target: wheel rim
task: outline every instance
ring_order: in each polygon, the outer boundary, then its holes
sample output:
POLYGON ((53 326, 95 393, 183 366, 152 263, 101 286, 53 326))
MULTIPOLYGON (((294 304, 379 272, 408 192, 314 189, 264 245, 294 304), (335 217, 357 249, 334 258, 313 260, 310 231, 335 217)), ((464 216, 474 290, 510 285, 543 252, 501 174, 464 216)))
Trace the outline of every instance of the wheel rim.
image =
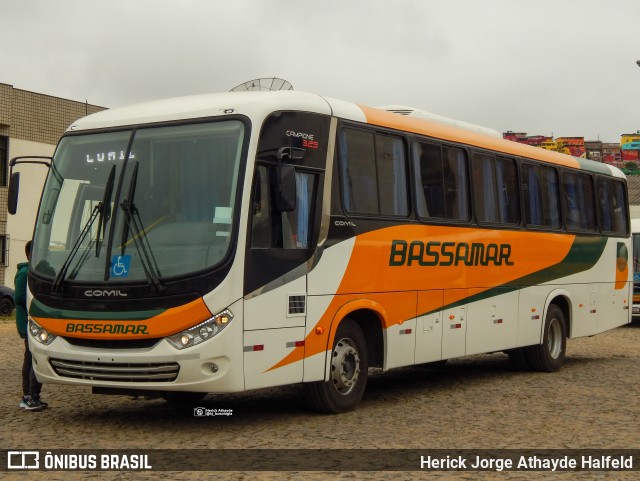
POLYGON ((332 381, 337 392, 342 395, 348 395, 355 387, 359 378, 360 372, 360 357, 357 349, 353 341, 345 338, 340 340, 336 345, 333 352, 331 365, 332 373, 332 381))
POLYGON ((547 345, 549 354, 553 359, 557 359, 560 355, 562 351, 563 337, 562 329, 560 322, 557 318, 553 318, 550 322, 549 326, 548 337, 548 343, 547 345))

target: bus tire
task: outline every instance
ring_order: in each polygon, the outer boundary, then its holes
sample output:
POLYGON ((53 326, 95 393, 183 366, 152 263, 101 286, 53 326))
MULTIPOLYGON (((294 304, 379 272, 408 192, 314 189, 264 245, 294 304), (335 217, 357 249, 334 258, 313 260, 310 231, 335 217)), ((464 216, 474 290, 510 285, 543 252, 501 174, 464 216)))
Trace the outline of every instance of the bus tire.
POLYGON ((331 353, 331 375, 328 381, 321 381, 304 384, 305 397, 309 405, 314 409, 321 412, 337 414, 355 409, 362 399, 366 387, 368 372, 368 364, 366 340, 359 325, 350 319, 345 319, 338 328, 331 353))
POLYGON ((552 304, 548 309, 545 320, 543 340, 541 344, 529 347, 527 353, 528 360, 532 369, 545 372, 556 372, 563 366, 566 352, 566 324, 563 311, 556 305, 552 304))

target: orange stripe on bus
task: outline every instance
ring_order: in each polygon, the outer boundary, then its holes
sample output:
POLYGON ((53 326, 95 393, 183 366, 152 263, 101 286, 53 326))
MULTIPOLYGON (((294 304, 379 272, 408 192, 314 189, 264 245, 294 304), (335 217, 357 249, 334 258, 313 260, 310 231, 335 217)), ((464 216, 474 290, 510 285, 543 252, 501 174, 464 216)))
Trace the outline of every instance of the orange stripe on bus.
POLYGON ((418 291, 444 291, 447 304, 459 302, 468 296, 467 289, 474 288, 475 294, 510 282, 559 263, 566 257, 573 244, 575 236, 568 234, 546 233, 519 231, 495 231, 475 228, 415 225, 401 225, 357 235, 347 268, 335 295, 322 316, 310 331, 305 340, 305 346, 297 348, 268 370, 272 370, 330 349, 338 322, 357 309, 371 309, 379 315, 383 329, 412 318, 419 314, 442 308, 442 296, 422 296, 419 307, 416 298, 418 291), (420 242, 455 243, 509 244, 509 265, 467 266, 463 264, 443 266, 425 266, 416 261, 410 265, 394 266, 389 263, 391 243, 396 238, 410 243, 415 240, 420 242), (540 245, 547 246, 544 257, 540 255, 540 245), (318 327, 322 327, 320 336, 315 332, 318 327))
POLYGON ((50 333, 60 336, 93 339, 111 339, 115 340, 149 338, 162 338, 176 333, 191 327, 212 317, 211 312, 201 298, 187 304, 169 309, 158 315, 145 320, 99 320, 63 319, 34 317, 35 321, 50 333), (117 333, 87 332, 90 328, 94 332, 97 328, 104 331, 104 327, 94 328, 98 325, 107 326, 147 326, 142 332, 117 333), (70 333, 68 325, 73 324, 75 328, 70 333), (83 327, 77 328, 78 325, 83 327))
POLYGON ((537 159, 559 165, 575 168, 580 168, 579 162, 571 156, 502 139, 496 138, 470 131, 460 129, 438 122, 401 115, 379 109, 358 105, 365 115, 367 122, 370 124, 402 131, 425 135, 436 138, 483 148, 513 155, 537 159))

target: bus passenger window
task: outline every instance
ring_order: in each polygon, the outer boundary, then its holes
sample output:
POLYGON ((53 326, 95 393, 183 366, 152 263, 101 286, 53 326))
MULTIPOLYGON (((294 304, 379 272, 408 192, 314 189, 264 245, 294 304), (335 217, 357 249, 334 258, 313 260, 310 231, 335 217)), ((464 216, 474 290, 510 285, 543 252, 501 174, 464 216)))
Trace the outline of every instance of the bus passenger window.
POLYGON ((622 182, 611 179, 600 179, 598 183, 598 194, 601 229, 604 233, 616 235, 626 235, 629 231, 627 220, 628 218, 625 187, 622 182))
POLYGON ((354 129, 342 129, 339 139, 340 165, 342 181, 342 199, 345 210, 352 213, 394 216, 406 216, 409 212, 407 189, 407 176, 405 146, 404 142, 400 137, 354 129))
POLYGON ((523 164, 522 173, 522 187, 524 199, 525 211, 525 221, 527 225, 532 227, 557 228, 561 227, 560 211, 560 207, 558 199, 558 181, 557 172, 554 168, 540 165, 523 164))
POLYGON ((563 182, 561 186, 564 205, 564 211, 566 226, 568 230, 575 230, 594 231, 596 227, 593 184, 591 176, 574 172, 563 172, 561 177, 563 182))
POLYGON ((466 153, 461 149, 420 142, 414 145, 414 164, 417 173, 416 177, 418 196, 418 212, 421 217, 430 218, 442 218, 458 220, 469 220, 468 181, 466 153))
POLYGON ((377 170, 375 166, 375 160, 374 133, 348 129, 343 131, 341 138, 341 151, 343 155, 342 166, 343 170, 344 188, 343 199, 346 210, 352 212, 374 214, 379 213, 379 208, 377 192, 377 170))
POLYGON ((517 186, 517 171, 514 159, 508 158, 497 158, 493 156, 482 154, 475 154, 472 173, 474 192, 474 204, 477 220, 482 223, 516 224, 520 222, 519 197, 517 186))

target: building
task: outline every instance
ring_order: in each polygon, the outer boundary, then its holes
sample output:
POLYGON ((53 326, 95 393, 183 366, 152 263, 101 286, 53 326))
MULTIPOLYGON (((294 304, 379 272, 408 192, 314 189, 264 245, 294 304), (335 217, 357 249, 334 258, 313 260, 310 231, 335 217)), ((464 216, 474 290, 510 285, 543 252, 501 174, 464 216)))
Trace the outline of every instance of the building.
POLYGON ((622 160, 621 155, 621 149, 619 144, 611 143, 603 143, 602 148, 602 154, 603 162, 609 164, 613 165, 617 167, 621 167, 622 160))
POLYGON ((630 134, 622 134, 620 143, 621 149, 621 155, 623 163, 633 162, 637 164, 640 160, 640 131, 630 134))
POLYGON ((528 136, 526 132, 516 132, 508 131, 503 134, 503 138, 509 140, 529 145, 538 147, 542 147, 549 142, 553 142, 553 138, 551 137, 539 135, 533 136, 528 136))
POLYGON ((595 161, 600 162, 604 162, 603 155, 603 142, 599 140, 593 141, 585 141, 584 143, 586 155, 586 158, 595 161))
POLYGON ((555 140, 559 145, 563 145, 564 148, 568 150, 569 155, 576 157, 585 157, 586 150, 585 149, 585 144, 584 137, 559 137, 555 140))
POLYGON ((58 140, 70 124, 79 118, 104 109, 103 107, 14 88, 12 85, 0 83, 0 284, 13 286, 17 263, 25 261, 24 248, 26 242, 31 238, 36 217, 37 208, 47 170, 45 166, 25 164, 17 166, 15 171, 22 172, 18 213, 13 216, 7 214, 8 163, 12 157, 31 155, 52 156, 58 140))

